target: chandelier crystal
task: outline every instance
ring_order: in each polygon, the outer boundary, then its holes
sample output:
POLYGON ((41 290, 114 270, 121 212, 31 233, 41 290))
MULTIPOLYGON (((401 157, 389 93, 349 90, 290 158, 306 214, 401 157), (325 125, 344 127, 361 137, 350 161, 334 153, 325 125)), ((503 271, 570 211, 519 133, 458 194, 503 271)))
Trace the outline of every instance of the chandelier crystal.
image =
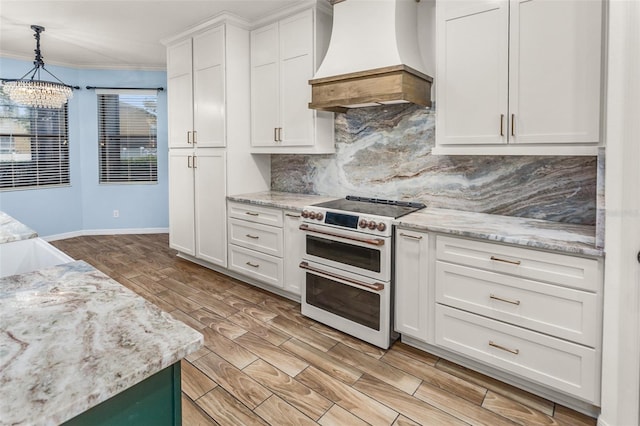
POLYGON ((35 32, 34 36, 36 40, 34 67, 19 79, 4 79, 2 82, 2 89, 9 97, 14 102, 21 105, 38 108, 47 108, 54 109, 61 108, 73 95, 72 88, 77 88, 64 83, 45 68, 40 49, 40 33, 44 31, 44 27, 35 25, 31 25, 31 29, 35 32), (40 80, 40 70, 43 70, 57 80, 57 82, 40 80), (30 74, 30 78, 25 78, 30 74))

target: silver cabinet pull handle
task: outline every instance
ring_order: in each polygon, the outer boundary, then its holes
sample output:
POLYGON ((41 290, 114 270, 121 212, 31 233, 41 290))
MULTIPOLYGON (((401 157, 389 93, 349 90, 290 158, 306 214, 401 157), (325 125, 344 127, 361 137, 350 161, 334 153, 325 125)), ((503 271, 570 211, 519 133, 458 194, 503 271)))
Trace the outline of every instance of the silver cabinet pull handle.
POLYGON ((490 260, 495 261, 512 264, 516 265, 520 265, 521 263, 521 261, 515 261, 504 259, 499 258, 491 255, 490 260))
POLYGON ((274 128, 274 134, 273 138, 276 143, 278 141, 277 134, 277 129, 279 128, 274 128))
POLYGON ((299 218, 302 216, 293 214, 287 213, 285 213, 285 216, 293 218, 299 218))
POLYGON ((416 236, 403 233, 400 233, 401 236, 413 239, 420 240, 422 239, 422 236, 416 236))
POLYGON ((259 216, 259 213, 251 212, 245 212, 246 215, 255 216, 259 216))
POLYGON ((246 237, 253 239, 259 239, 259 236, 252 235, 250 234, 246 234, 246 237))
POLYGON ((197 168, 197 156, 194 155, 193 158, 193 167, 194 169, 197 168))
POLYGON ((193 133, 193 144, 197 144, 197 131, 194 130, 193 133))
POLYGON ((193 143, 191 141, 191 133, 192 133, 191 131, 187 131, 187 143, 189 144, 193 143))
POLYGON ((504 136, 504 114, 500 114, 500 136, 504 136))
POLYGON ((379 246, 384 245, 385 241, 382 239, 372 239, 353 237, 348 236, 337 233, 329 232, 321 230, 311 228, 305 224, 299 225, 299 229, 304 231, 309 232, 335 237, 341 238, 353 241, 356 241, 372 245, 379 246))
POLYGON ((371 284, 348 278, 329 272, 310 266, 308 263, 303 261, 299 265, 300 268, 304 269, 333 278, 339 279, 350 283, 359 286, 378 291, 384 290, 384 284, 380 283, 375 283, 371 284))
POLYGON ((519 350, 517 349, 511 349, 495 343, 493 341, 489 341, 489 345, 498 349, 518 355, 519 354, 519 350))
POLYGON ((259 264, 255 264, 247 261, 246 264, 247 265, 254 268, 258 268, 260 266, 259 264))
POLYGON ((193 158, 190 156, 187 157, 188 168, 192 168, 191 159, 193 158))
POLYGON ((508 299, 497 296, 493 294, 490 294, 490 299, 498 300, 499 301, 516 305, 520 305, 521 302, 518 300, 512 299, 508 299))
POLYGON ((278 128, 278 141, 281 142, 282 142, 282 138, 281 134, 282 132, 282 128, 278 128))

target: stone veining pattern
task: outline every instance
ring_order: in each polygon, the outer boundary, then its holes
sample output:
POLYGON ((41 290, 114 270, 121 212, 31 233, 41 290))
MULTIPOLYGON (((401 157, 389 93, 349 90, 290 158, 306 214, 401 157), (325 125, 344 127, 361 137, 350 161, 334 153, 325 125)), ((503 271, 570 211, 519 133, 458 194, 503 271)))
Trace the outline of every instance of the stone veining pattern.
POLYGON ((227 200, 246 203, 289 210, 300 211, 307 205, 333 200, 337 197, 300 194, 279 192, 275 191, 265 191, 255 193, 232 196, 228 196, 227 200))
POLYGON ((570 224, 534 219, 487 214, 435 208, 427 208, 400 218, 395 223, 403 227, 423 231, 430 231, 520 245, 538 249, 543 249, 590 256, 603 256, 603 251, 595 247, 595 227, 588 225, 570 224))
POLYGON ((344 114, 336 114, 336 153, 329 155, 272 155, 272 190, 342 197, 351 194, 383 198, 420 201, 432 207, 541 219, 561 222, 594 225, 596 220, 596 157, 520 156, 432 156, 431 151, 435 143, 435 112, 413 105, 389 105, 391 106, 353 109, 344 114))
POLYGON ((0 211, 0 244, 34 238, 38 236, 36 232, 4 212, 0 211))
POLYGON ((185 325, 83 261, 77 261, 39 271, 0 279, 0 424, 54 425, 70 419, 178 361, 202 345, 202 335, 185 325))

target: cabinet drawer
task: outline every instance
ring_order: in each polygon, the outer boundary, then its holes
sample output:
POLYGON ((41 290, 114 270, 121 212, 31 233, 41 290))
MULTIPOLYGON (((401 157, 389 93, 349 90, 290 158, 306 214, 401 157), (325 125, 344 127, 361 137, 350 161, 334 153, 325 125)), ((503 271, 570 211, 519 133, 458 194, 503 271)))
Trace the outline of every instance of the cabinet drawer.
POLYGON ((248 204, 242 203, 228 202, 228 213, 229 217, 234 218, 247 220, 258 223, 280 227, 283 226, 282 210, 248 204))
POLYGON ((229 219, 229 242, 243 247, 259 251, 268 254, 280 257, 283 257, 283 232, 282 228, 278 228, 271 226, 235 219, 229 219))
POLYGON ((438 235, 436 243, 436 259, 459 264, 500 272, 594 292, 600 291, 602 279, 602 264, 598 260, 546 252, 517 247, 438 235))
POLYGON ((596 350, 482 317, 438 304, 436 308, 436 344, 503 370, 537 382, 542 385, 554 388, 597 405, 599 398, 599 383, 600 367, 596 350))
POLYGON ((437 261, 436 266, 436 299, 438 303, 454 307, 569 340, 582 344, 595 347, 600 334, 600 298, 596 294, 548 284, 511 276, 437 261))
POLYGON ((233 245, 229 245, 229 267, 230 269, 251 277, 255 279, 266 283, 272 286, 282 288, 283 284, 283 259, 233 245))

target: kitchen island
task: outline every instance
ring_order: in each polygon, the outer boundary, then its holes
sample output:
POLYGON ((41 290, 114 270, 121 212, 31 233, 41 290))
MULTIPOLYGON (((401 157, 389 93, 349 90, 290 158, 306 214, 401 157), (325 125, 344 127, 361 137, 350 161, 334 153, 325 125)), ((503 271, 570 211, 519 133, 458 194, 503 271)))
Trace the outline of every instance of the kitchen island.
POLYGON ((83 261, 76 261, 44 269, 0 279, 0 425, 52 425, 61 423, 98 425, 103 424, 180 424, 180 359, 197 350, 203 343, 202 335, 169 315, 83 261))

